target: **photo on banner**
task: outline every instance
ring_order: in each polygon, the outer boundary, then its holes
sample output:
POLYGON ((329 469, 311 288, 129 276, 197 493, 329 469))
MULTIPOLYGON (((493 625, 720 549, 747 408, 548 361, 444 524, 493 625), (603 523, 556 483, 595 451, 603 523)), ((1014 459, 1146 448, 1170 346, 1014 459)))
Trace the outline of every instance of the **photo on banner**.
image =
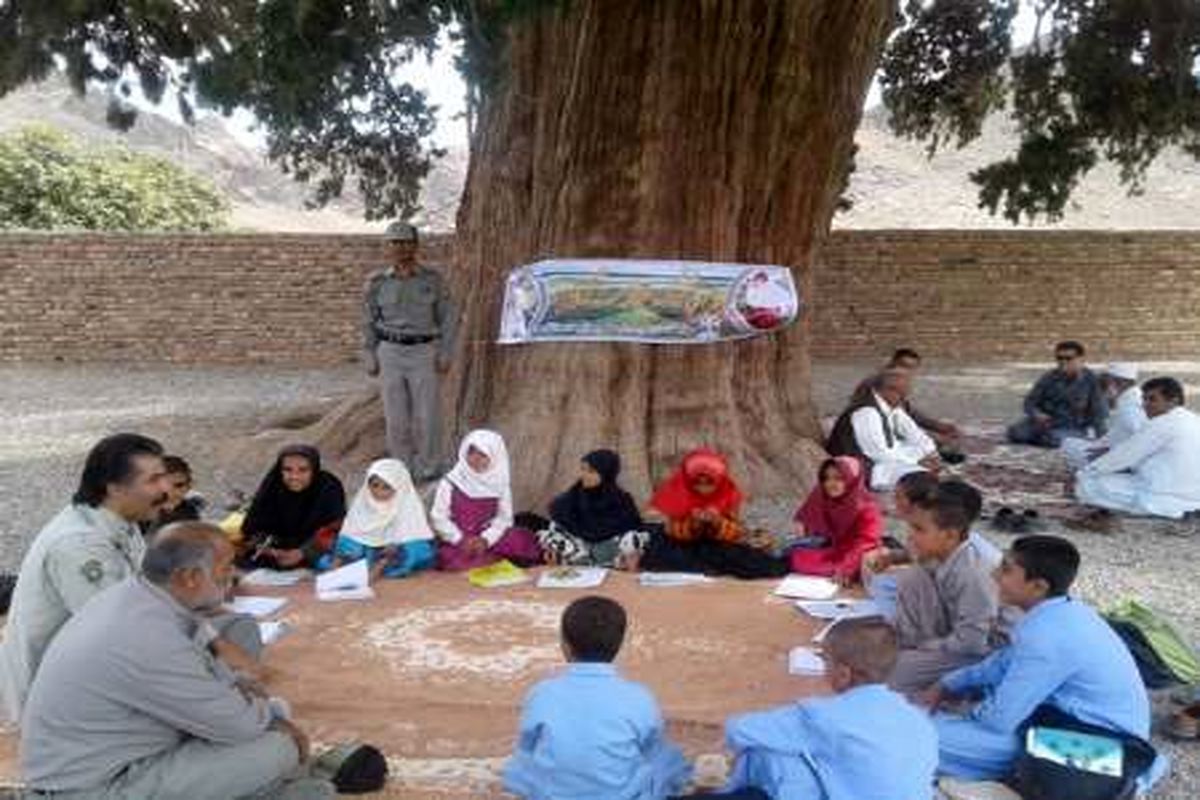
POLYGON ((603 341, 666 344, 704 343, 739 339, 776 332, 795 321, 801 307, 790 269, 779 265, 601 259, 562 259, 541 261, 512 270, 507 281, 498 343, 511 344, 552 341, 603 341))

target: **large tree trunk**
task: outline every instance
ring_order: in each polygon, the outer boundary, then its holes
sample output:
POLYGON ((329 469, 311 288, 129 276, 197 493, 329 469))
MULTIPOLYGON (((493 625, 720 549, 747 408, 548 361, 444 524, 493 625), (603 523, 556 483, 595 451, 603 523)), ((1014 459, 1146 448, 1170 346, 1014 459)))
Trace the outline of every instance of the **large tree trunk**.
POLYGON ((814 254, 827 233, 867 89, 895 12, 890 0, 574 0, 557 10, 519 19, 509 33, 506 76, 482 106, 458 228, 455 280, 466 302, 462 344, 451 387, 458 429, 491 426, 505 435, 514 459, 514 487, 518 504, 538 503, 570 480, 580 456, 593 447, 611 447, 623 454, 628 488, 643 495, 685 450, 707 443, 729 454, 737 474, 756 493, 797 492, 811 483, 819 429, 809 392, 808 325, 804 321, 781 334, 735 343, 677 346, 559 344, 495 345, 505 275, 512 268, 539 258, 582 256, 683 258, 791 265, 803 299, 809 295, 814 254))

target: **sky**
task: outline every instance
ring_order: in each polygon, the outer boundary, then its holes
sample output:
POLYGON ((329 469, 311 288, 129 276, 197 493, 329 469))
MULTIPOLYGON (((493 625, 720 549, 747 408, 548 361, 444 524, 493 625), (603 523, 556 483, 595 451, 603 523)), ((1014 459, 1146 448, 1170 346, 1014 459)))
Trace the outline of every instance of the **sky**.
MULTIPOLYGON (((465 85, 453 64, 454 44, 443 33, 438 50, 428 62, 422 56, 401 71, 398 77, 426 91, 431 103, 438 107, 438 125, 432 137, 433 145, 446 148, 467 147, 467 131, 465 119, 465 85)), ((247 146, 261 148, 264 141, 263 133, 255 129, 253 116, 246 112, 238 112, 224 120, 226 126, 237 139, 247 146)), ((1018 47, 1031 40, 1036 19, 1032 2, 1025 0, 1014 27, 1014 41, 1018 47)), ((153 112, 178 120, 174 100, 167 100, 158 108, 147 108, 153 112)), ((866 108, 872 108, 880 102, 880 87, 874 82, 868 94, 866 108)), ((149 107, 143 102, 139 102, 144 107, 149 107)))

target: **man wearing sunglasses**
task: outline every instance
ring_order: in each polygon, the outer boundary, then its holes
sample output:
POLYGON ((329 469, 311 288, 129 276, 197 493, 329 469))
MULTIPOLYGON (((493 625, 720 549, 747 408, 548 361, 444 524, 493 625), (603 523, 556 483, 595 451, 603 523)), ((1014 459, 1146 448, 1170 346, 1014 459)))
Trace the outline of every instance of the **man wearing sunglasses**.
POLYGON ((1050 448, 1058 448, 1064 439, 1071 437, 1103 436, 1107 431, 1109 410, 1098 376, 1085 366, 1083 345, 1074 341, 1059 342, 1055 349, 1056 368, 1042 375, 1028 394, 1024 402, 1024 418, 1008 428, 1007 434, 1010 442, 1050 448))

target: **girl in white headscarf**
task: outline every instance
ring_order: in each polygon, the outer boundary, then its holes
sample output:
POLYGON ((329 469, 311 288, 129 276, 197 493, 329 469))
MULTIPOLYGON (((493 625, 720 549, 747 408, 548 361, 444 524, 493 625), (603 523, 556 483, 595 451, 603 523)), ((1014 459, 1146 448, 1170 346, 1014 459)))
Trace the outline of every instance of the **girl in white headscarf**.
POLYGON ((423 505, 405 465, 397 459, 380 459, 370 465, 363 484, 354 498, 339 534, 335 549, 333 567, 363 558, 369 559, 373 579, 380 577, 399 578, 433 566, 435 559, 434 535, 428 523, 423 505))
POLYGON ((468 434, 461 443, 457 463, 438 484, 431 513, 432 523, 438 539, 438 565, 440 569, 455 571, 484 566, 505 558, 522 566, 541 562, 541 551, 533 532, 513 526, 513 507, 509 477, 509 459, 506 446, 500 434, 489 430, 476 430, 468 434))

